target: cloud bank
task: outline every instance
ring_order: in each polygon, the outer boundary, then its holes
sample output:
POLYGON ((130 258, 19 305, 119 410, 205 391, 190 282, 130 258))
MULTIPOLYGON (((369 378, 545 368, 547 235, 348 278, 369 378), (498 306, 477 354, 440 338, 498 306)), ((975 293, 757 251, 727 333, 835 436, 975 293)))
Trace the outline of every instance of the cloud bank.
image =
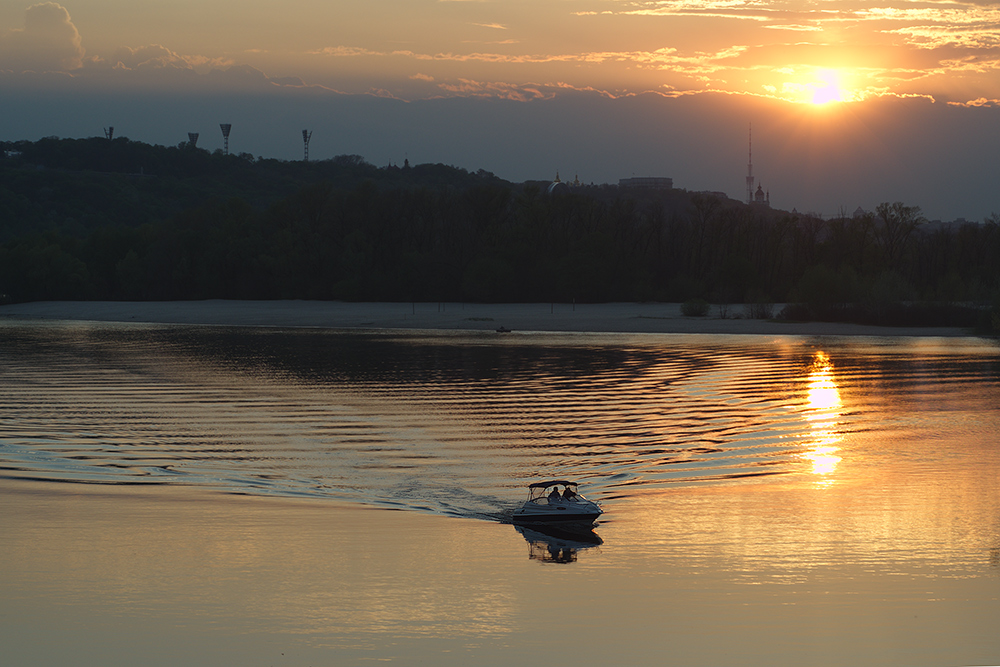
POLYGON ((72 71, 82 67, 85 53, 80 35, 67 10, 55 2, 45 2, 28 7, 25 11, 23 28, 12 29, 0 35, 0 68, 16 71, 72 71))

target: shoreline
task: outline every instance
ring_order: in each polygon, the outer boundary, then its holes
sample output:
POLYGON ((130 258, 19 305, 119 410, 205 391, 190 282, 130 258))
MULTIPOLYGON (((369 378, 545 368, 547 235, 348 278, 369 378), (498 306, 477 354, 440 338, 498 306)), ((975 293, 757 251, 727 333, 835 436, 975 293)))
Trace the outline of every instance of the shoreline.
MULTIPOLYGON (((33 302, 0 306, 0 320, 26 319, 236 326, 301 327, 344 329, 413 329, 461 331, 495 331, 501 327, 517 332, 569 332, 770 335, 912 337, 977 337, 964 329, 955 327, 890 327, 828 322, 791 322, 720 317, 716 306, 704 317, 682 316, 680 304, 646 303, 567 304, 563 303, 495 304, 404 302, 356 303, 325 301, 284 300, 268 301, 205 300, 200 301, 146 302, 72 301, 33 302)), ((741 307, 731 306, 730 313, 742 315, 741 307)))

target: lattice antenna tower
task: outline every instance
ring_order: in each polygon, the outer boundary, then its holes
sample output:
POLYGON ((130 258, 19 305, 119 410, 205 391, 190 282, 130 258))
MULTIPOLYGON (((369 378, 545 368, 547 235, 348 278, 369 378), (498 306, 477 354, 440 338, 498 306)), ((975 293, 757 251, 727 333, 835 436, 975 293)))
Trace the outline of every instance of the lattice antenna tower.
POLYGON ((189 139, 189 143, 192 148, 196 147, 197 142, 199 137, 199 133, 190 133, 189 131, 188 135, 189 139))
POLYGON ((309 161, 309 144, 312 134, 312 130, 302 130, 302 134, 304 145, 304 161, 307 162, 309 161))
POLYGON ((113 126, 109 126, 108 128, 104 128, 104 132, 107 139, 109 140, 113 140, 114 128, 113 126))
POLYGON ((232 125, 228 123, 221 123, 220 126, 224 139, 224 154, 227 155, 229 154, 229 149, 228 145, 229 141, 229 137, 232 125))
POLYGON ((748 173, 746 178, 747 194, 747 203, 750 204, 753 200, 753 192, 754 178, 752 170, 752 123, 751 123, 748 130, 748 173))

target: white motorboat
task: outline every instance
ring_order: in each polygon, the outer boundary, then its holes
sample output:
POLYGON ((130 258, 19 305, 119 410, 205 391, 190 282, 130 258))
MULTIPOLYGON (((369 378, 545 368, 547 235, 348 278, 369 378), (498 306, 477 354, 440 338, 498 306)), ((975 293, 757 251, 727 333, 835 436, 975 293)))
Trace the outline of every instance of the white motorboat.
POLYGON ((598 504, 583 497, 579 492, 575 482, 563 480, 551 480, 529 484, 529 497, 513 514, 513 523, 518 524, 562 524, 573 523, 580 524, 593 523, 603 512, 598 504))

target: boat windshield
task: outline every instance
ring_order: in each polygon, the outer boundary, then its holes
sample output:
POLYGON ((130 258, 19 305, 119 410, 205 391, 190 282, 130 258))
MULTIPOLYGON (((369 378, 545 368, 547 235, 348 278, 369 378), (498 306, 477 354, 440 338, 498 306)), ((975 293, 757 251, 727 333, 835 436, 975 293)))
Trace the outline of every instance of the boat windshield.
POLYGON ((547 499, 552 500, 556 499, 569 500, 581 497, 578 491, 576 483, 563 481, 556 482, 533 484, 529 486, 529 501, 538 501, 542 499, 547 499))

